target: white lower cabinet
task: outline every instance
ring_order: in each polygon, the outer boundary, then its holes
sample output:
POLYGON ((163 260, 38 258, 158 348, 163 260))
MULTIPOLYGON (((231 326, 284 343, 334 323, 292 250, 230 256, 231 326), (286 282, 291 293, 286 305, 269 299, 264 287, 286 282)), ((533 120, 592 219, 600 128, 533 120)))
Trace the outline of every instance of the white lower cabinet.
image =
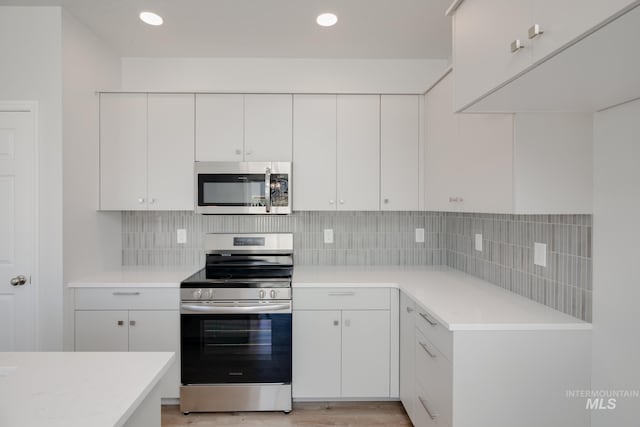
POLYGON ((320 288, 294 289, 293 334, 293 397, 297 399, 389 399, 398 395, 394 385, 397 384, 397 359, 392 361, 391 352, 398 350, 397 334, 392 333, 392 323, 396 329, 398 324, 392 322, 392 318, 398 315, 397 308, 389 302, 393 299, 391 293, 395 292, 397 302, 397 289, 330 289, 320 288), (370 302, 372 308, 363 307, 362 301, 370 302), (381 300, 381 293, 386 294, 386 304, 381 300))
POLYGON ((581 427, 589 425, 589 412, 584 410, 584 400, 564 398, 567 390, 588 390, 590 386, 590 364, 591 330, 554 330, 544 329, 508 330, 475 328, 451 331, 405 294, 401 292, 400 299, 401 348, 400 381, 401 399, 415 427, 537 427, 542 426, 565 427, 581 427))
POLYGON ((150 351, 176 353, 176 360, 161 382, 160 393, 163 398, 178 398, 180 382, 180 318, 177 306, 179 299, 177 289, 116 289, 99 288, 95 289, 76 289, 75 322, 75 351, 103 352, 107 351, 122 352, 132 351, 139 352, 150 351), (148 309, 151 305, 159 309, 148 309), (168 298, 174 293, 173 301, 168 298))

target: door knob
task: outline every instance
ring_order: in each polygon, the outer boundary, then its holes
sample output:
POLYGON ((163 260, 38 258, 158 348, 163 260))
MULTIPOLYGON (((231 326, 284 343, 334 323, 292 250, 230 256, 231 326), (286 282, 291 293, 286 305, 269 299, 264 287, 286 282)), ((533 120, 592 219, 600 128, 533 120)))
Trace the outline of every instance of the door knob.
POLYGON ((27 280, 26 276, 22 275, 18 275, 10 280, 11 285, 14 286, 22 286, 26 284, 27 280))

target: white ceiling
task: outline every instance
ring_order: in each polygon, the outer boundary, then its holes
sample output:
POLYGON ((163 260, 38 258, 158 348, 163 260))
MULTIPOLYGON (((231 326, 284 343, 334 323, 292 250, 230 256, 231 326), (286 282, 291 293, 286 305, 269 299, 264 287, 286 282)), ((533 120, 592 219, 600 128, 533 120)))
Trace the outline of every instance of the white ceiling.
POLYGON ((122 56, 163 57, 279 57, 302 58, 448 58, 451 51, 451 21, 444 14, 452 0, 0 0, 0 5, 60 5, 100 36, 122 56), (166 23, 160 27, 152 27, 142 23, 137 17, 141 10, 150 10, 162 15, 166 23), (322 28, 315 24, 315 17, 326 10, 338 14, 338 24, 330 28, 322 28))

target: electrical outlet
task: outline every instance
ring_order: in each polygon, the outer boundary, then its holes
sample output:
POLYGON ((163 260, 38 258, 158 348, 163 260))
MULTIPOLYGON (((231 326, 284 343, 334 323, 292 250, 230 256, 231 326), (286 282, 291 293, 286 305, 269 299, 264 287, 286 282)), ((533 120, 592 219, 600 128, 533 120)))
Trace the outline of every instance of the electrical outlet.
POLYGON ((187 242, 187 230, 185 229, 177 229, 177 243, 180 244, 186 244, 187 242))
POLYGON ((547 245, 542 243, 537 243, 537 241, 534 245, 534 264, 539 266, 546 267, 547 265, 547 245))
POLYGON ((334 240, 333 229, 324 229, 324 243, 327 244, 333 244, 334 242, 334 240))
POLYGON ((418 243, 424 243, 425 241, 425 232, 424 228, 416 228, 415 231, 415 242, 418 243))
POLYGON ((481 252, 483 251, 483 245, 482 234, 475 234, 475 250, 481 252))

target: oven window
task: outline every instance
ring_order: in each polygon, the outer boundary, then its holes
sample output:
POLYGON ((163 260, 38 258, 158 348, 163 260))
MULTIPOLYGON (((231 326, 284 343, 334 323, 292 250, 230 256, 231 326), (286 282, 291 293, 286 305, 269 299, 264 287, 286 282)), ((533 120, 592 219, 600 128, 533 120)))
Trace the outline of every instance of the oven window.
POLYGON ((181 375, 183 384, 250 383, 289 383, 291 379, 291 314, 181 314, 181 375))
POLYGON ((272 320, 267 318, 248 318, 244 319, 214 320, 206 320, 202 322, 203 332, 203 352, 207 357, 236 358, 247 360, 272 360, 273 347, 272 332, 272 320))

